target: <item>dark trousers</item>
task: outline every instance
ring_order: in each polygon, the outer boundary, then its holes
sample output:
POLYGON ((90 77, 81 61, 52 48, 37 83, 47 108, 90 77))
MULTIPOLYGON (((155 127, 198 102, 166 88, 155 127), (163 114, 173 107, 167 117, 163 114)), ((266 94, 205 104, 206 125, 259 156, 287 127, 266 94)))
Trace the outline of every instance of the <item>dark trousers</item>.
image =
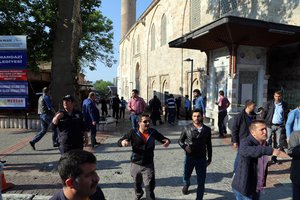
POLYGON ((186 120, 190 119, 190 109, 189 108, 185 108, 185 118, 186 120))
POLYGON ((218 114, 218 123, 219 135, 222 136, 227 133, 226 127, 224 123, 224 120, 227 115, 227 111, 226 110, 224 111, 220 111, 218 114))
POLYGON ((119 117, 124 119, 125 115, 125 108, 126 110, 125 106, 123 109, 121 106, 120 111, 119 117))
POLYGON ((300 185, 298 185, 294 183, 292 183, 293 187, 293 200, 299 200, 300 198, 300 185))
POLYGON ((106 109, 102 109, 102 116, 107 115, 108 115, 108 110, 106 109))
POLYGON ((119 108, 113 108, 113 117, 117 119, 119 119, 119 108))
POLYGON ((142 190, 142 183, 144 183, 146 194, 146 199, 149 200, 155 200, 155 196, 154 192, 155 186, 155 174, 154 163, 149 164, 144 166, 138 165, 134 163, 131 163, 131 176, 133 177, 134 181, 134 183, 135 193, 137 197, 141 196, 142 190))
POLYGON ((188 155, 186 155, 184 163, 184 173, 183 180, 184 186, 190 187, 190 179, 194 168, 196 169, 197 179, 197 185, 198 183, 197 192, 197 196, 196 200, 202 200, 203 198, 205 186, 206 172, 207 166, 207 162, 205 158, 194 158, 188 155))
POLYGON ((175 108, 169 108, 168 111, 168 123, 174 123, 175 121, 175 108))
POLYGON ((80 149, 82 150, 83 148, 83 146, 77 146, 79 147, 74 146, 70 147, 72 146, 68 146, 60 145, 59 148, 59 150, 61 154, 62 155, 67 152, 71 150, 80 149))
POLYGON ((92 125, 90 126, 91 138, 91 143, 93 147, 95 145, 97 141, 96 140, 96 134, 97 132, 96 125, 92 125))

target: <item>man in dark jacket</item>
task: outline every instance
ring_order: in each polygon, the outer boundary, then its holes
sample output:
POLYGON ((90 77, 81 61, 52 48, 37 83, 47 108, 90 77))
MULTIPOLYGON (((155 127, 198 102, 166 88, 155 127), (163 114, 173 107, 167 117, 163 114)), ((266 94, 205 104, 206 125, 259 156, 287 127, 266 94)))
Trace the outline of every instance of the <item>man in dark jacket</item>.
POLYGON ((250 133, 249 126, 251 122, 255 119, 256 119, 256 113, 254 112, 256 105, 252 100, 247 100, 245 104, 245 109, 244 109, 234 118, 234 122, 232 128, 232 141, 234 149, 236 149, 237 151, 237 152, 234 163, 234 172, 236 168, 237 167, 238 148, 241 140, 247 137, 250 133))
POLYGON ((105 200, 104 194, 99 186, 98 187, 99 177, 96 171, 97 164, 96 163, 96 157, 91 153, 86 151, 80 150, 72 150, 63 155, 60 159, 58 165, 58 171, 63 183, 63 189, 58 191, 50 200, 88 200, 86 199, 93 200, 105 200))
POLYGON ((190 178, 194 168, 196 168, 197 180, 198 187, 197 190, 197 196, 196 200, 202 200, 204 193, 204 187, 206 175, 206 170, 207 166, 211 164, 212 158, 212 150, 211 133, 211 129, 203 124, 203 115, 202 111, 198 109, 193 111, 192 115, 192 119, 193 123, 185 127, 184 128, 178 141, 179 145, 184 149, 186 153, 184 165, 184 176, 183 178, 184 182, 184 186, 182 190, 183 194, 186 195, 188 194, 188 189, 190 185, 190 178))
POLYGON ((83 101, 82 109, 84 121, 87 131, 90 131, 91 133, 91 143, 92 147, 95 147, 95 145, 99 145, 100 143, 96 141, 96 134, 97 130, 96 128, 97 124, 100 120, 100 116, 98 108, 96 106, 95 101, 96 95, 94 92, 90 92, 88 96, 88 98, 83 101))
MULTIPOLYGON (((268 129, 268 143, 273 145, 274 148, 279 148, 283 151, 285 144, 286 140, 285 129, 285 124, 287 120, 288 108, 288 106, 286 102, 282 101, 282 95, 281 91, 276 91, 274 94, 274 99, 269 101, 264 105, 263 114, 263 118, 266 122, 268 129), (272 141, 273 138, 273 143, 272 141)), ((277 159, 274 155, 272 158, 273 163, 277 163, 277 159)))
POLYGON ((260 192, 266 184, 267 170, 268 155, 283 156, 287 155, 285 153, 277 149, 273 149, 272 147, 268 146, 266 141, 268 137, 267 132, 267 128, 266 123, 262 120, 255 120, 251 122, 249 129, 251 134, 247 137, 241 141, 239 149, 238 166, 235 172, 232 184, 233 191, 235 194, 237 200, 243 199, 247 199, 258 200, 260 196, 260 192))
POLYGON ((156 140, 162 143, 164 147, 168 147, 171 141, 156 130, 150 127, 150 116, 147 114, 143 114, 138 116, 138 129, 132 129, 117 142, 120 147, 126 147, 130 144, 132 145, 131 168, 131 176, 133 177, 135 184, 135 194, 137 200, 141 199, 144 193, 142 189, 142 183, 144 183, 146 194, 146 200, 154 200, 155 198, 154 190, 155 186, 155 181, 154 164, 153 157, 154 159, 155 140, 156 140))
POLYGON ((112 103, 113 117, 118 120, 119 118, 119 113, 120 105, 121 101, 117 93, 116 96, 112 98, 112 103))
POLYGON ((289 139, 289 144, 288 153, 292 158, 291 168, 291 172, 290 176, 293 186, 293 199, 296 200, 300 199, 300 131, 294 131, 291 135, 289 139))

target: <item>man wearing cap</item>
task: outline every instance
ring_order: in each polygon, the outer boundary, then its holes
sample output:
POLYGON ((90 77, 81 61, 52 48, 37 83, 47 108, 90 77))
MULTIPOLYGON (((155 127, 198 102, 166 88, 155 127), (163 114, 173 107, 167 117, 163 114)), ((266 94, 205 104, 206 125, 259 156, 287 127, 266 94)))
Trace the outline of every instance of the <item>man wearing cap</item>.
POLYGON ((63 154, 73 149, 83 149, 83 146, 87 144, 88 142, 88 136, 86 131, 85 130, 82 113, 74 108, 74 99, 71 95, 67 95, 63 97, 63 107, 64 109, 57 112, 52 121, 54 125, 58 128, 59 132, 59 149, 62 155, 63 154))
MULTIPOLYGON (((38 101, 38 113, 40 118, 41 124, 41 131, 35 135, 35 136, 29 143, 33 149, 34 150, 36 150, 35 145, 38 141, 40 141, 47 132, 48 129, 51 124, 52 119, 54 114, 54 110, 52 106, 51 99, 49 95, 49 89, 48 87, 44 87, 42 91, 43 91, 43 93, 40 97, 38 101)), ((57 141, 57 129, 52 127, 53 134, 52 135, 52 139, 53 147, 57 147, 58 146, 57 141)))

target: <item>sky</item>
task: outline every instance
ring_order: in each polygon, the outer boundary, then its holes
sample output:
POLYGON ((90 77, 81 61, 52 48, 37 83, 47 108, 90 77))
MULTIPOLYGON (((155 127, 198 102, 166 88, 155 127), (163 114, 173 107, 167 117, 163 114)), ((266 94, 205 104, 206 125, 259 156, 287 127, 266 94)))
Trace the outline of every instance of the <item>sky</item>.
MULTIPOLYGON (((109 68, 105 66, 101 63, 97 61, 97 70, 95 71, 91 71, 87 69, 84 69, 84 73, 86 76, 85 78, 86 80, 95 82, 97 80, 113 81, 113 80, 117 75, 117 70, 119 63, 119 46, 121 27, 121 18, 120 14, 121 10, 121 1, 123 0, 102 0, 102 4, 100 10, 102 11, 103 15, 107 17, 113 21, 113 26, 114 38, 113 42, 114 46, 115 56, 117 63, 112 66, 114 67, 109 68)), ((139 17, 145 10, 150 4, 153 0, 137 0, 137 4, 136 5, 137 8, 136 15, 137 20, 139 17)))

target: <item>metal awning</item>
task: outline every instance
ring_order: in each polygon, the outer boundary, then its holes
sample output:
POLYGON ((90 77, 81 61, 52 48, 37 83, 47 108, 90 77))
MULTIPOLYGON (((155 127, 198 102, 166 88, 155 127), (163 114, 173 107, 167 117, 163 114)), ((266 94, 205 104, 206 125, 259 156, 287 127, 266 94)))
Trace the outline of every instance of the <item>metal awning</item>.
POLYGON ((169 42, 169 47, 178 48, 182 48, 195 49, 205 51, 221 48, 226 46, 229 47, 232 45, 243 45, 256 46, 269 47, 282 45, 300 42, 300 27, 291 25, 269 22, 232 16, 227 16, 219 19, 211 23, 197 29, 179 38, 169 42))

